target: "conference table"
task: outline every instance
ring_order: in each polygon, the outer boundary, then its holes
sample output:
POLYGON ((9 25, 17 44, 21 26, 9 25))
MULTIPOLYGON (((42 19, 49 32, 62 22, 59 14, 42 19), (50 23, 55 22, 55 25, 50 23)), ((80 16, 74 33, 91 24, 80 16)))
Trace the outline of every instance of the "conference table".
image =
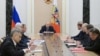
POLYGON ((46 42, 43 42, 39 47, 38 45, 36 49, 39 50, 37 49, 41 50, 40 49, 43 51, 34 53, 34 55, 29 55, 32 53, 28 53, 24 56, 100 56, 95 53, 90 51, 85 52, 87 53, 82 52, 76 53, 71 52, 69 48, 67 47, 62 39, 63 38, 61 34, 54 34, 50 33, 46 33, 44 34, 35 36, 35 38, 38 38, 43 40, 46 42))

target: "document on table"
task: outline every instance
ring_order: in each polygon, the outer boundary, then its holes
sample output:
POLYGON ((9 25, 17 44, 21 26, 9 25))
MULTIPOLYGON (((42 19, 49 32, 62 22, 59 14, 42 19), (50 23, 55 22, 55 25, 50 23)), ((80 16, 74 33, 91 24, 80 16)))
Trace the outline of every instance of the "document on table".
POLYGON ((36 46, 43 44, 41 43, 45 42, 45 40, 34 40, 33 43, 33 45, 38 45, 36 46))
POLYGON ((64 44, 71 45, 76 45, 76 43, 66 43, 64 44))
POLYGON ((31 51, 33 53, 37 53, 42 52, 42 49, 39 49, 31 51))
POLYGON ((77 48, 70 48, 71 51, 75 53, 86 53, 87 51, 83 49, 85 48, 79 48, 75 47, 77 48))

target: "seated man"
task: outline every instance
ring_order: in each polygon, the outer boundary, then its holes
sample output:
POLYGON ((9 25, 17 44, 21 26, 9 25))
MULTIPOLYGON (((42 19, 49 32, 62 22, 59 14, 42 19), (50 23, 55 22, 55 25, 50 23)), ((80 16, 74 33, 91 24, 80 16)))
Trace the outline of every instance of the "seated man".
POLYGON ((80 41, 84 39, 85 31, 84 31, 85 30, 84 27, 89 24, 85 23, 83 25, 82 22, 77 23, 81 25, 78 25, 78 28, 80 31, 78 35, 71 37, 70 36, 67 36, 67 39, 65 40, 65 42, 68 41, 69 39, 74 39, 75 41, 80 41), (81 24, 82 24, 82 25, 81 24))
POLYGON ((90 42, 91 41, 89 35, 89 31, 92 27, 93 29, 93 25, 89 24, 85 26, 83 26, 83 31, 86 33, 82 36, 84 37, 80 40, 81 44, 85 47, 86 45, 87 47, 90 42))
POLYGON ((22 31, 21 29, 22 33, 22 39, 21 40, 17 45, 19 48, 20 49, 28 48, 27 42, 28 43, 30 39, 31 38, 29 38, 24 34, 26 31, 26 25, 24 24, 21 25, 22 31))
POLYGON ((47 32, 54 32, 55 34, 55 32, 54 28, 50 25, 50 22, 47 22, 43 27, 42 25, 42 29, 41 27, 40 33, 47 32))
POLYGON ((81 32, 79 36, 78 34, 77 42, 81 42, 79 43, 81 44, 85 47, 88 46, 88 45, 90 42, 91 41, 89 36, 88 33, 91 28, 93 28, 93 25, 84 23, 82 26, 82 32, 81 32))
POLYGON ((80 30, 79 34, 75 36, 73 36, 71 37, 75 40, 80 40, 81 37, 79 37, 85 33, 82 31, 82 28, 83 22, 79 21, 77 25, 78 29, 79 30, 80 30))
POLYGON ((89 35, 92 41, 91 42, 89 45, 90 46, 85 47, 85 50, 93 51, 99 54, 100 54, 100 31, 98 29, 94 28, 93 28, 89 31, 89 35))
MULTIPOLYGON (((19 22, 18 21, 15 25, 15 28, 21 29, 20 30, 22 34, 22 36, 21 40, 17 45, 17 47, 20 47, 17 49, 21 49, 28 48, 27 42, 28 43, 30 39, 31 38, 29 38, 24 34, 26 31, 26 25, 19 22)), ((6 35, 6 39, 11 37, 9 36, 9 34, 7 37, 6 35)))
POLYGON ((28 49, 24 49, 18 50, 16 46, 18 42, 19 43, 21 39, 21 37, 22 35, 20 30, 18 29, 14 29, 11 31, 11 35, 10 38, 5 39, 2 44, 1 43, 0 50, 1 56, 24 56, 25 53, 29 51, 28 49))

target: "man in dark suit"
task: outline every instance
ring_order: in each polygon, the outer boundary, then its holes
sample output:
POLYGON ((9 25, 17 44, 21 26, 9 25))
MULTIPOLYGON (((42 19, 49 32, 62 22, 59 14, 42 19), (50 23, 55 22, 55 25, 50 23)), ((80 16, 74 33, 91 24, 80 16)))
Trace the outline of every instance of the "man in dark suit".
POLYGON ((94 27, 93 25, 89 24, 83 27, 84 28, 85 28, 84 32, 85 30, 85 34, 83 35, 83 39, 80 40, 82 44, 85 48, 85 46, 89 46, 87 45, 89 44, 91 40, 89 36, 89 30, 94 27))
POLYGON ((20 29, 16 29, 18 28, 14 29, 11 31, 11 36, 10 37, 12 38, 6 38, 2 44, 1 44, 0 48, 0 52, 1 54, 0 55, 3 56, 25 56, 23 55, 29 51, 28 49, 24 49, 18 50, 16 46, 18 42, 19 43, 20 42, 22 35, 20 29))
POLYGON ((27 42, 28 43, 30 39, 30 38, 24 34, 26 31, 26 25, 24 24, 23 23, 21 27, 22 29, 22 36, 21 41, 16 45, 20 48, 18 49, 23 49, 28 48, 27 42))
POLYGON ((42 27, 40 31, 40 33, 47 32, 52 32, 56 33, 54 29, 50 24, 50 22, 48 22, 43 26, 42 27))
POLYGON ((83 33, 82 28, 83 22, 79 21, 77 25, 78 30, 80 30, 79 34, 75 36, 70 37, 73 38, 75 40, 80 40, 82 36, 83 34, 84 36, 84 31, 83 33))
POLYGON ((89 33, 89 35, 92 41, 91 42, 90 44, 89 42, 89 46, 85 47, 85 50, 93 51, 97 53, 98 54, 100 54, 100 31, 98 29, 94 28, 92 28, 89 33))

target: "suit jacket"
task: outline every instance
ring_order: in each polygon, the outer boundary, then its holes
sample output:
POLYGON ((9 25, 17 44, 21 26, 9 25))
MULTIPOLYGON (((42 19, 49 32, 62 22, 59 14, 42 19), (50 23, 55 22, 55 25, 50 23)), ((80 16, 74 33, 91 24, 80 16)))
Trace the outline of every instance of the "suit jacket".
POLYGON ((78 41, 83 40, 85 33, 86 32, 80 31, 78 35, 74 36, 71 37, 75 40, 80 40, 78 41))
POLYGON ((76 40, 80 41, 83 46, 85 47, 89 45, 91 40, 89 36, 89 35, 82 31, 80 31, 79 34, 73 37, 71 37, 75 40, 76 40))
POLYGON ((28 48, 28 45, 27 44, 29 41, 30 40, 26 35, 22 34, 22 39, 21 40, 17 45, 18 49, 23 49, 28 48))
POLYGON ((44 27, 43 25, 40 31, 40 33, 42 33, 46 31, 50 32, 54 32, 55 34, 55 31, 53 27, 51 26, 48 27, 48 30, 45 24, 44 27))
POLYGON ((96 37, 98 38, 95 40, 91 40, 91 44, 90 42, 89 46, 85 47, 85 50, 93 51, 98 54, 100 54, 100 37, 96 37))
POLYGON ((84 34, 83 38, 84 37, 81 41, 80 39, 81 44, 85 47, 89 45, 91 42, 91 38, 90 40, 89 34, 84 34))
POLYGON ((16 46, 14 44, 12 40, 13 39, 8 38, 7 39, 6 38, 2 44, 1 44, 0 48, 0 52, 1 54, 0 55, 3 56, 24 56, 24 54, 25 54, 23 50, 18 50, 16 46))

